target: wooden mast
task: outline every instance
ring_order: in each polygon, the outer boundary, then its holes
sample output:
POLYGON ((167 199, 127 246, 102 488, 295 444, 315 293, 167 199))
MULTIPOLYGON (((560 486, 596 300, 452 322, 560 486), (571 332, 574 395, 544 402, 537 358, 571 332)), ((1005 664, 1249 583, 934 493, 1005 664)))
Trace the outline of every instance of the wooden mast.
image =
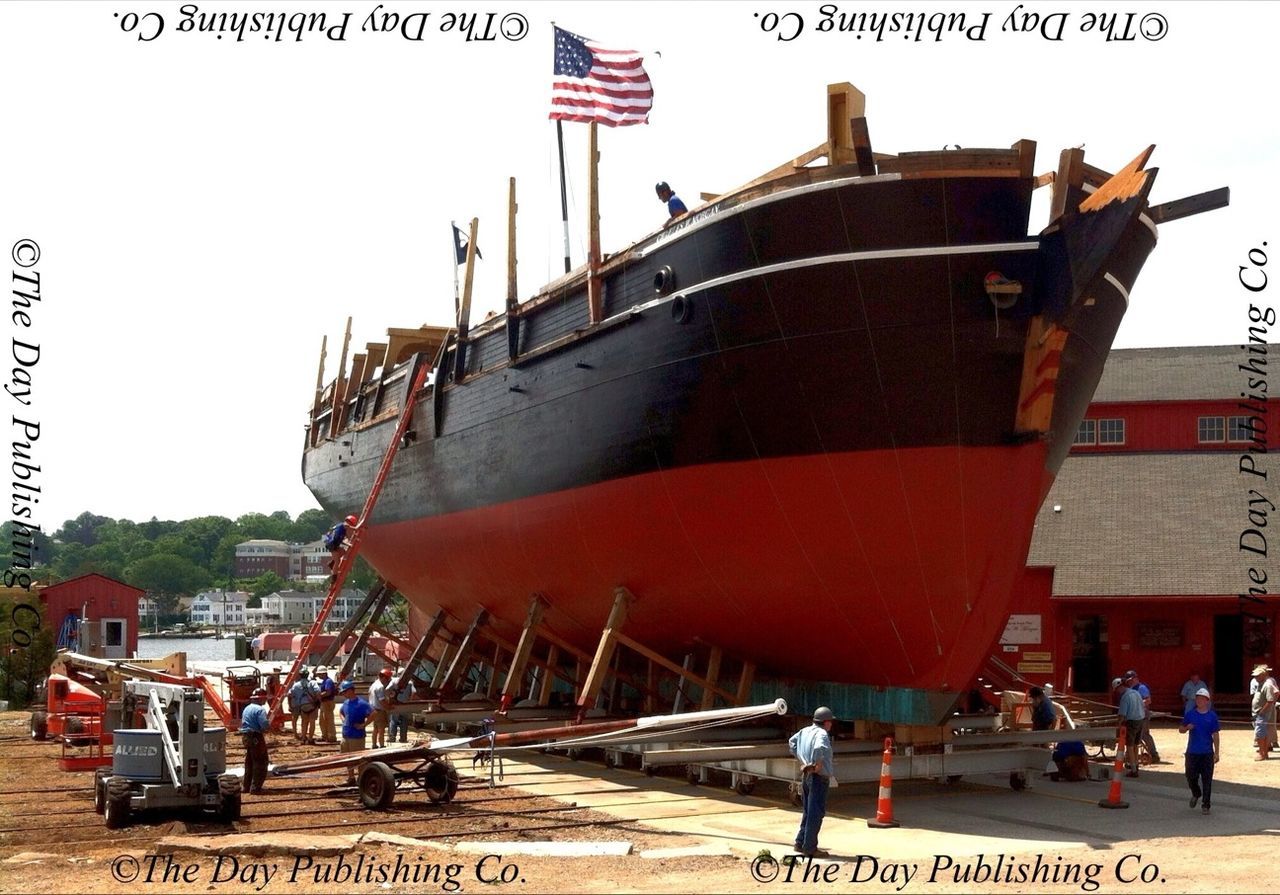
POLYGON ((336 437, 340 430, 345 409, 347 385, 346 374, 346 362, 351 333, 352 317, 348 316, 346 325, 334 393, 330 424, 330 437, 336 437))
POLYGON ((598 152, 597 136, 598 126, 594 120, 589 123, 589 144, 588 148, 589 164, 588 196, 589 216, 588 281, 589 323, 599 323, 603 318, 602 282, 599 273, 601 263, 599 223, 598 152))
POLYGON ((516 182, 514 177, 509 177, 508 257, 507 266, 506 324, 509 358, 514 360, 518 354, 519 344, 519 332, 516 242, 516 216, 518 208, 516 200, 516 182))
POLYGON ((310 434, 310 441, 313 447, 319 442, 318 433, 315 429, 315 421, 320 411, 324 387, 324 371, 327 348, 327 335, 323 335, 318 370, 316 387, 312 415, 312 430, 310 434))
POLYGON ((469 325, 478 229, 478 218, 473 218, 470 223, 469 238, 467 249, 466 264, 462 299, 457 322, 457 345, 455 351, 454 382, 462 381, 465 373, 466 343, 469 325))

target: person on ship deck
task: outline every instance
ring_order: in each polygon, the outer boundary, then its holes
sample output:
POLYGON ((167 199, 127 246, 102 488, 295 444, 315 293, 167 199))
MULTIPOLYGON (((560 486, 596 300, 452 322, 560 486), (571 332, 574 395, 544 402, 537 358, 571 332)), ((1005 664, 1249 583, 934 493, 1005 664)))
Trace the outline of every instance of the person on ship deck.
POLYGON ((655 187, 658 198, 667 204, 669 214, 668 223, 686 214, 688 210, 684 203, 674 193, 666 182, 659 182, 655 187))

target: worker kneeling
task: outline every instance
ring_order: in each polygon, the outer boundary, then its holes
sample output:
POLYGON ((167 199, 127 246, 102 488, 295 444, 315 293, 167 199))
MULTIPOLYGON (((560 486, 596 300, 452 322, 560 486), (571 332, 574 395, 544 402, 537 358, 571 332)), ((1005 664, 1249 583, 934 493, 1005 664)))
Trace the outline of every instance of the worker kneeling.
POLYGON ((269 754, 266 737, 270 721, 268 711, 266 707, 267 691, 260 687, 253 691, 250 698, 252 703, 244 709, 241 717, 242 725, 240 729, 245 753, 245 759, 242 790, 247 793, 261 793, 269 765, 269 754))
POLYGON ((1051 757, 1058 769, 1050 775, 1052 780, 1060 780, 1070 782, 1078 782, 1088 779, 1088 763, 1086 758, 1084 743, 1078 742, 1060 742, 1054 750, 1051 757))

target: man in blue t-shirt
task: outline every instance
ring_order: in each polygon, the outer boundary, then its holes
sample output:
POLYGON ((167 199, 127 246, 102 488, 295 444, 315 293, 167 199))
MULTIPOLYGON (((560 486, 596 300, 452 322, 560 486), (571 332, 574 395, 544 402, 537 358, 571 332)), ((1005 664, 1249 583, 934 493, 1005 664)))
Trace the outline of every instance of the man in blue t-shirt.
MULTIPOLYGON (((339 696, 346 700, 339 709, 342 720, 342 743, 339 752, 347 753, 365 750, 366 737, 365 728, 372 710, 368 702, 361 698, 356 691, 353 681, 345 679, 339 687, 339 696)), ((356 780, 356 766, 348 766, 348 784, 354 784, 356 780)))
POLYGON ((242 737, 245 754, 244 771, 242 781, 242 792, 261 793, 269 765, 269 752, 265 737, 270 725, 269 712, 266 707, 267 691, 263 688, 258 688, 253 691, 250 704, 242 711, 240 733, 242 737))
POLYGON ((1209 814, 1214 766, 1220 759, 1220 748, 1219 737, 1220 725, 1217 713, 1210 708, 1210 692, 1202 687, 1195 694, 1195 707, 1185 712, 1179 732, 1190 734, 1185 755, 1185 772, 1191 792, 1190 807, 1194 809, 1202 798, 1202 813, 1209 814))
POLYGON ((659 199, 667 204, 669 215, 668 223, 687 213, 687 208, 683 202, 674 193, 666 182, 661 182, 656 185, 655 189, 659 199))

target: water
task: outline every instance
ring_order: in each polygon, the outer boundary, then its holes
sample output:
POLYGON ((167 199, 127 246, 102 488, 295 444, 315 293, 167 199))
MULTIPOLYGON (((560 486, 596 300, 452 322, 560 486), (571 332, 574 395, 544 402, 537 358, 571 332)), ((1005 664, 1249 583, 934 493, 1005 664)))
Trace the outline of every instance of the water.
POLYGON ((220 660, 231 661, 235 659, 235 641, 231 639, 199 638, 139 638, 138 643, 138 658, 162 658, 174 652, 187 652, 188 661, 211 660, 220 660))

